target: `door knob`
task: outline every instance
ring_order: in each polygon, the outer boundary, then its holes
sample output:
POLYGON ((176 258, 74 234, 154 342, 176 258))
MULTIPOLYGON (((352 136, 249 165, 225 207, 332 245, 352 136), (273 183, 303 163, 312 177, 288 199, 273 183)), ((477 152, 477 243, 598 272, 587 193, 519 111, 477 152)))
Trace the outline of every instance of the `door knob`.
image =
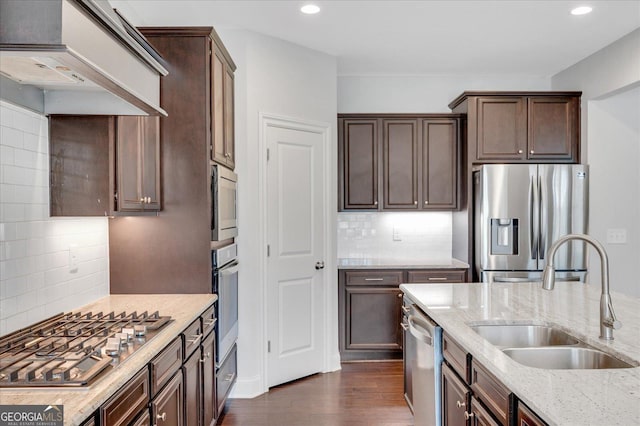
POLYGON ((323 261, 318 261, 317 263, 316 261, 315 269, 317 270, 324 269, 325 264, 324 263, 323 261))

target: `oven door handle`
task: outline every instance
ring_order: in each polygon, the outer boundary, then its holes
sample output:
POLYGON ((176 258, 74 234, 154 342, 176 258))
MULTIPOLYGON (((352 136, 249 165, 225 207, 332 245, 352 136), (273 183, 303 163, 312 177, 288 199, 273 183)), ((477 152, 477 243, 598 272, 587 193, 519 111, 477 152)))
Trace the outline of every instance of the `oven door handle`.
POLYGON ((236 261, 234 263, 230 265, 220 269, 218 271, 221 276, 230 275, 231 275, 238 272, 239 270, 239 265, 236 261))

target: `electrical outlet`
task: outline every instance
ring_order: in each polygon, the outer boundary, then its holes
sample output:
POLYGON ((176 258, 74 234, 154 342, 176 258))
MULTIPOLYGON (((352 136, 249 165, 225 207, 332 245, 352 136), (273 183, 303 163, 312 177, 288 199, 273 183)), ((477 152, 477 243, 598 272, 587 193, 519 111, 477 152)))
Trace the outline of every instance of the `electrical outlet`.
POLYGON ((607 229, 607 244, 627 244, 627 229, 607 229))
POLYGON ((395 241, 400 241, 402 240, 401 235, 399 228, 393 227, 392 240, 395 241))

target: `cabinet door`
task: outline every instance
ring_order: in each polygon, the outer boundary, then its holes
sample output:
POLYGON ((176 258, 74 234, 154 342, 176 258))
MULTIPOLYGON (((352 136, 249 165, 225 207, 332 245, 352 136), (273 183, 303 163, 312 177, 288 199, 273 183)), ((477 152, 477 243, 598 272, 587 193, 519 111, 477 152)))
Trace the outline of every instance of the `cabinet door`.
POLYGON ((476 153, 478 161, 487 160, 492 161, 523 160, 527 159, 525 151, 527 147, 527 121, 525 100, 521 97, 478 97, 477 102, 477 140, 476 153))
POLYGON ((203 426, 213 426, 216 422, 216 407, 217 405, 215 377, 215 333, 212 332, 204 341, 202 349, 202 377, 203 409, 203 426))
POLYGON ((116 150, 118 205, 118 211, 160 210, 160 150, 159 117, 127 116, 117 116, 117 146, 116 150))
POLYGON ((117 202, 119 211, 139 211, 143 210, 142 187, 141 188, 142 165, 140 147, 141 149, 143 134, 140 124, 140 117, 136 116, 117 116, 117 143, 116 147, 117 161, 117 202))
POLYGON ((115 144, 115 122, 112 116, 75 116, 53 115, 49 117, 50 173, 50 216, 106 216, 112 214, 114 196, 113 167, 115 144))
POLYGON ((530 410, 520 401, 518 401, 517 406, 517 419, 516 426, 546 426, 546 423, 530 410))
POLYGON ((196 351, 187 361, 184 365, 183 368, 185 420, 185 426, 198 426, 201 424, 200 415, 202 407, 201 400, 201 389, 202 385, 201 380, 201 356, 200 351, 196 351))
POLYGON ((447 365, 443 362, 442 367, 442 424, 445 426, 453 426, 466 425, 467 422, 465 414, 469 406, 471 394, 470 390, 465 385, 447 365))
POLYGON ((160 210, 161 200, 160 161, 160 130, 159 132, 160 121, 159 117, 140 117, 140 123, 142 130, 141 149, 142 171, 141 194, 146 200, 143 206, 145 210, 160 210))
POLYGON ((184 424, 183 419, 183 411, 184 407, 183 398, 183 387, 182 374, 178 373, 173 378, 156 398, 151 403, 152 420, 156 426, 181 426, 184 424))
POLYGON ((458 129, 457 120, 440 119, 422 120, 422 135, 421 139, 422 159, 421 173, 422 177, 422 191, 420 203, 422 209, 457 209, 458 137, 458 129))
POLYGON ((225 163, 229 168, 234 169, 235 165, 234 120, 234 74, 230 67, 225 66, 224 83, 224 149, 225 163))
POLYGON ((211 57, 212 62, 211 65, 211 123, 212 146, 211 151, 211 159, 221 164, 225 164, 227 159, 225 155, 225 137, 224 120, 225 116, 224 111, 225 104, 224 99, 225 77, 226 72, 224 59, 220 53, 215 48, 215 44, 211 42, 213 50, 211 57))
POLYGON ((471 412, 470 416, 471 422, 471 426, 500 426, 500 424, 494 420, 492 416, 489 413, 475 397, 471 397, 471 412))
POLYGON ((579 109, 578 98, 572 97, 532 97, 528 98, 528 160, 545 160, 572 161, 577 162, 579 139, 579 109))
POLYGON ((384 209, 418 210, 418 189, 417 120, 409 120, 392 119, 383 121, 383 188, 384 209))
POLYGON ((402 336, 400 325, 402 318, 401 312, 402 294, 397 287, 346 287, 346 339, 345 350, 401 350, 402 336))
POLYGON ((351 119, 345 118, 340 120, 339 127, 340 162, 339 185, 341 196, 339 202, 341 210, 358 209, 378 209, 378 121, 374 119, 351 119))

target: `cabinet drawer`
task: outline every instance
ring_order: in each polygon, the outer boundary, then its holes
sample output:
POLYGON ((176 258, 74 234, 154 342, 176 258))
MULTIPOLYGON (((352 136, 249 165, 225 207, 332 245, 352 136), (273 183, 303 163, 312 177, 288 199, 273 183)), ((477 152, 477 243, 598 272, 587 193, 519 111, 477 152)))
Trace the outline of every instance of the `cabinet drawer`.
POLYGON ((198 318, 190 324, 187 328, 183 333, 184 343, 184 358, 187 359, 199 346, 202 340, 203 335, 202 328, 201 320, 202 319, 198 318))
POLYGON ((174 374, 182 365, 182 344, 181 339, 179 336, 149 363, 151 371, 151 394, 155 396, 170 379, 174 374))
POLYGON ((392 270, 386 271, 381 270, 379 271, 345 271, 346 285, 366 285, 370 286, 379 285, 400 285, 403 280, 403 271, 392 270))
POLYGON ((201 316, 202 320, 202 334, 204 338, 214 329, 216 322, 215 305, 213 305, 205 311, 201 316))
POLYGON ((471 425, 476 426, 500 426, 500 423, 496 422, 492 415, 484 407, 475 397, 471 397, 471 414, 472 416, 471 425))
POLYGON ((113 426, 128 425, 148 403, 150 398, 148 369, 144 368, 138 373, 112 397, 102 406, 100 410, 101 424, 113 426))
POLYGON ((450 364, 452 368, 466 383, 470 383, 468 355, 466 351, 458 344, 445 332, 443 335, 443 358, 450 364))
POLYGON ((489 409, 500 423, 504 425, 508 425, 509 407, 509 390, 496 379, 487 370, 474 360, 471 361, 471 387, 474 393, 489 409))
POLYGON ((408 271, 408 276, 407 283, 455 283, 464 282, 465 278, 465 271, 435 270, 414 270, 412 271, 408 271))
POLYGON ((237 366, 237 348, 235 344, 227 358, 221 366, 216 374, 216 381, 217 405, 218 409, 216 417, 219 417, 224 407, 225 402, 232 385, 236 382, 237 366))

